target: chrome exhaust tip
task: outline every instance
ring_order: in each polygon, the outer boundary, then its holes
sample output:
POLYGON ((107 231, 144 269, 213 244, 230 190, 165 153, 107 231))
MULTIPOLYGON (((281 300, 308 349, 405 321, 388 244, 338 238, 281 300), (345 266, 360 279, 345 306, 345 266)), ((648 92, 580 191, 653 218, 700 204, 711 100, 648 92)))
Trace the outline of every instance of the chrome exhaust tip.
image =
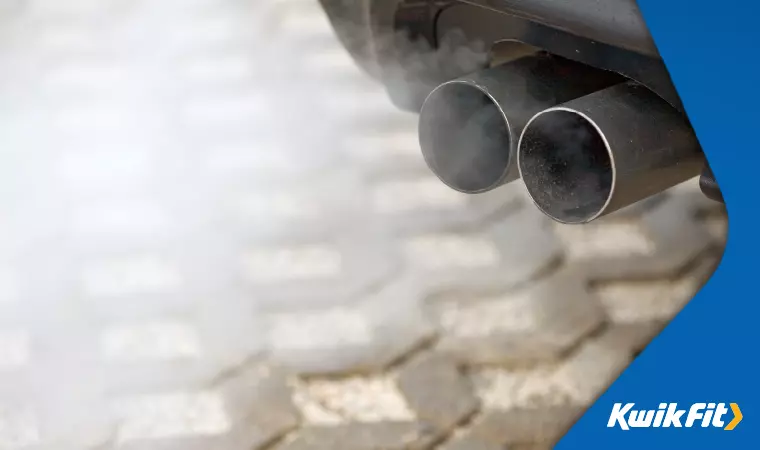
POLYGON ((656 194, 700 174, 704 165, 704 157, 697 139, 686 118, 668 103, 642 85, 626 82, 540 112, 529 120, 520 137, 518 147, 518 167, 530 197, 541 211, 558 222, 570 224, 586 223, 656 194))
POLYGON ((427 165, 446 185, 458 191, 471 194, 488 191, 519 178, 516 159, 519 136, 527 121, 536 113, 544 109, 613 85, 621 80, 620 76, 588 67, 578 63, 544 54, 521 57, 511 62, 441 84, 428 95, 420 112, 419 129, 420 146, 427 165))

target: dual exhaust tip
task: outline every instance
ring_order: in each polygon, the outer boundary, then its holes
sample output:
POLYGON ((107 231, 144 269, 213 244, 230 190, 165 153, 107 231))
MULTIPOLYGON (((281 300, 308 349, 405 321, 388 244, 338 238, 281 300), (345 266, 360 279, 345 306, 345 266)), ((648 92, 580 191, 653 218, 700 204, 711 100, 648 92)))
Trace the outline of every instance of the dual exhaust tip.
POLYGON ((542 54, 527 57, 442 84, 429 95, 420 113, 419 136, 424 158, 431 170, 449 187, 465 193, 481 193, 522 178, 529 195, 540 210, 556 221, 569 224, 586 223, 656 194, 700 174, 704 166, 704 158, 697 139, 684 116, 668 103, 646 88, 621 77, 566 60, 542 54))

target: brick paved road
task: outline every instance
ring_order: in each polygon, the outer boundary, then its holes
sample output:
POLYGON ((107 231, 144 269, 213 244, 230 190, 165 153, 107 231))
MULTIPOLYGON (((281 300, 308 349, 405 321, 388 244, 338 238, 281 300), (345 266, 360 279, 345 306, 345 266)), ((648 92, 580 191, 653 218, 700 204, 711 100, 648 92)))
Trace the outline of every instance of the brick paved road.
POLYGON ((719 207, 701 198, 695 181, 587 227, 556 227, 535 211, 517 184, 481 196, 463 196, 444 187, 425 169, 417 149, 415 116, 393 110, 380 88, 363 76, 341 50, 314 0, 0 0, 0 202, 4 210, 0 239, 0 448, 49 449, 458 449, 547 448, 682 306, 711 272, 723 246, 726 219, 719 207))

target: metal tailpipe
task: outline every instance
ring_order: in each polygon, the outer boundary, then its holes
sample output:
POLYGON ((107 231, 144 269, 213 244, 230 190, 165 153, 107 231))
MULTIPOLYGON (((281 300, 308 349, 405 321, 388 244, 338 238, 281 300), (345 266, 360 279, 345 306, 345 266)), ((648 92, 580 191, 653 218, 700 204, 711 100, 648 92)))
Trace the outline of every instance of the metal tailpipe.
POLYGON ((420 145, 427 165, 443 182, 452 188, 465 193, 476 193, 488 191, 520 177, 515 163, 519 135, 527 121, 539 111, 613 85, 622 81, 619 75, 599 70, 565 59, 539 53, 443 83, 430 93, 421 110, 419 124, 420 145))
POLYGON ((585 223, 646 198, 699 175, 706 163, 697 139, 686 118, 668 103, 643 86, 629 81, 540 112, 530 119, 519 140, 518 165, 528 191, 536 205, 551 218, 563 223, 585 223))

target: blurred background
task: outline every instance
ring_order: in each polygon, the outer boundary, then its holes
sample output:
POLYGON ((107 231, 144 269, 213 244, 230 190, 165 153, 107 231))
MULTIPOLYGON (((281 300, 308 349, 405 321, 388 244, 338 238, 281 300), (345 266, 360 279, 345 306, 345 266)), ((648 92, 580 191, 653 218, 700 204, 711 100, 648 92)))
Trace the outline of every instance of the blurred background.
POLYGON ((396 111, 378 84, 357 68, 339 44, 317 0, 0 0, 0 449, 446 449, 547 448, 689 300, 718 263, 727 229, 723 207, 703 198, 695 181, 584 227, 554 226, 531 205, 519 182, 483 195, 467 196, 448 189, 426 169, 417 146, 416 116, 396 111))

